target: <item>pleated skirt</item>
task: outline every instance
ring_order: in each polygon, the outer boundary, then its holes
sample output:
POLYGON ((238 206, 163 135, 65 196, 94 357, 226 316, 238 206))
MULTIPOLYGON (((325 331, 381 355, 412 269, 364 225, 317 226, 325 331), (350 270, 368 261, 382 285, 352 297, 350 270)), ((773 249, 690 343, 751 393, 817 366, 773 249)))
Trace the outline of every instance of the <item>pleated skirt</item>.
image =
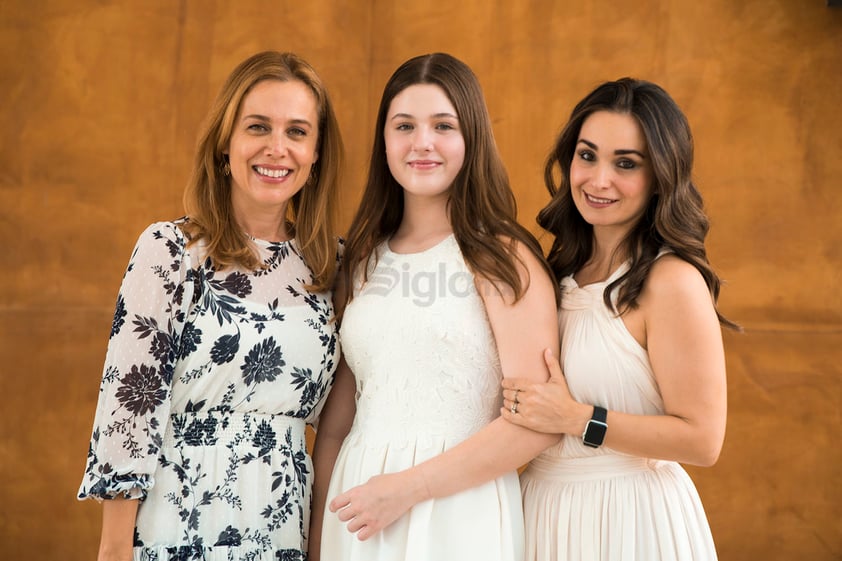
POLYGON ((694 484, 682 467, 678 463, 609 454, 582 458, 563 458, 540 456, 533 461, 520 477, 523 495, 526 547, 526 561, 707 561, 716 559, 716 551, 706 516, 694 484))
MULTIPOLYGON (((419 503, 387 528, 365 541, 359 541, 333 513, 326 510, 321 543, 323 561, 522 561, 524 548, 523 521, 520 488, 517 473, 513 471, 496 479, 451 496, 419 503)), ((331 481, 328 496, 332 497, 366 481, 374 475, 396 472, 414 466, 443 452, 449 447, 443 440, 387 446, 367 446, 350 438, 340 452, 331 481)))

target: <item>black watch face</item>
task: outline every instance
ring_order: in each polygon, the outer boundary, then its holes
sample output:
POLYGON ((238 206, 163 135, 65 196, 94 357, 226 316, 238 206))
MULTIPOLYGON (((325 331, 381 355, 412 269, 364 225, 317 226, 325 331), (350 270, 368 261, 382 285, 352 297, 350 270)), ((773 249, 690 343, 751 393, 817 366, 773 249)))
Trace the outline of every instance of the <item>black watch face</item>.
POLYGON ((605 424, 591 421, 588 425, 586 434, 584 439, 586 443, 598 446, 602 444, 608 427, 605 424))

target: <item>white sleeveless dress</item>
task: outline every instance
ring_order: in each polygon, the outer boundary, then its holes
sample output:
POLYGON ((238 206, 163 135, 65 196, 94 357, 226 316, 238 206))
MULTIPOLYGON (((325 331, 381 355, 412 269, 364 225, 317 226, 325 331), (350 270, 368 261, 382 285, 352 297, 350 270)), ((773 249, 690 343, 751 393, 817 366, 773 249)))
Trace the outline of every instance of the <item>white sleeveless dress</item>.
MULTIPOLYGON (((495 344, 483 303, 453 235, 428 250, 413 254, 394 254, 384 242, 377 250, 377 265, 369 269, 368 282, 355 288, 355 295, 345 312, 340 338, 347 362, 356 376, 357 410, 353 426, 338 455, 328 493, 329 498, 369 480, 372 476, 404 470, 435 456, 461 442, 498 416, 501 399, 500 383, 502 376, 495 344)), ((326 511, 322 540, 322 560, 333 561, 521 561, 524 547, 521 499, 517 473, 512 473, 450 497, 421 502, 383 531, 361 543, 332 512, 326 511)))
MULTIPOLYGON (((678 463, 624 455, 603 447, 595 449, 584 446, 580 437, 566 436, 559 445, 548 449, 532 462, 522 475, 527 551, 526 559, 530 561, 695 561, 716 559, 714 544, 701 501, 689 476, 678 463)), ((604 288, 628 269, 624 265, 604 282, 579 287, 571 276, 563 279, 560 321, 562 367, 574 398, 581 402, 600 404, 608 409, 632 414, 657 415, 664 413, 663 402, 646 352, 629 333, 623 322, 604 305, 603 294, 604 288)))

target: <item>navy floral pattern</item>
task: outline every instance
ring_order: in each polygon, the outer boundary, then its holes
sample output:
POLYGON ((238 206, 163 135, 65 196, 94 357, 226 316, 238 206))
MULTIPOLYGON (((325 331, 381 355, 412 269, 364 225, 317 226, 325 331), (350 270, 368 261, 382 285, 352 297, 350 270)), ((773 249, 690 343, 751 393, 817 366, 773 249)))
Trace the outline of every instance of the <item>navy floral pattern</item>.
POLYGON ((140 236, 125 274, 115 310, 86 467, 78 498, 110 499, 120 496, 142 500, 138 513, 134 554, 135 560, 306 560, 312 469, 305 445, 304 426, 316 419, 331 383, 339 353, 330 294, 309 293, 304 287, 313 280, 294 241, 279 243, 255 241, 265 266, 257 271, 217 270, 203 257, 200 243, 189 247, 178 221, 153 224, 140 236))

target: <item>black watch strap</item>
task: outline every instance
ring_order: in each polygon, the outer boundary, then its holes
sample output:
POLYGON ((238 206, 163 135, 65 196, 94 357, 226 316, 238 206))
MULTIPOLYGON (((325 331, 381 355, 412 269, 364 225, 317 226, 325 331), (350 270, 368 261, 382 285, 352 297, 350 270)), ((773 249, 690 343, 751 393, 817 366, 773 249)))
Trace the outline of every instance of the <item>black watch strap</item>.
POLYGON ((595 405, 592 417, 588 422, 582 437, 583 443, 587 446, 596 448, 602 445, 607 431, 607 410, 600 406, 595 405))

